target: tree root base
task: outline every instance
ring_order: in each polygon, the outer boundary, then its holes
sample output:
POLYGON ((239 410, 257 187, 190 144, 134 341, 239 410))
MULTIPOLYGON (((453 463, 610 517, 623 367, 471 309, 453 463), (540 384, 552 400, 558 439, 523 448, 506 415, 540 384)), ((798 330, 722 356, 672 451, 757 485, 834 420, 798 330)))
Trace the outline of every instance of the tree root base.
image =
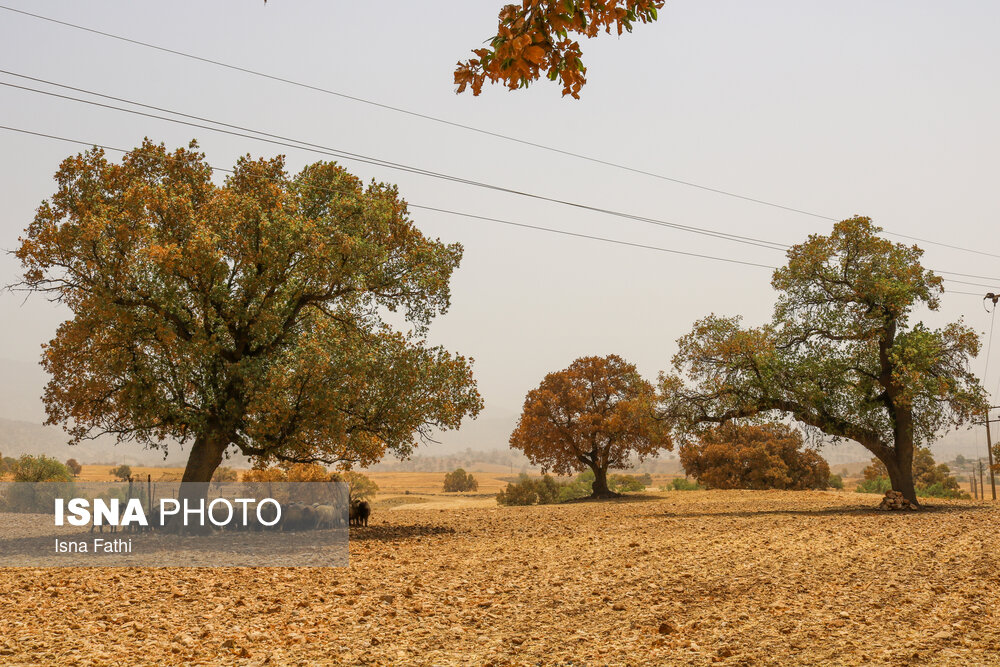
POLYGON ((911 502, 905 498, 901 492, 892 490, 886 492, 885 496, 877 509, 883 511, 901 511, 908 510, 915 511, 920 509, 919 505, 911 502))

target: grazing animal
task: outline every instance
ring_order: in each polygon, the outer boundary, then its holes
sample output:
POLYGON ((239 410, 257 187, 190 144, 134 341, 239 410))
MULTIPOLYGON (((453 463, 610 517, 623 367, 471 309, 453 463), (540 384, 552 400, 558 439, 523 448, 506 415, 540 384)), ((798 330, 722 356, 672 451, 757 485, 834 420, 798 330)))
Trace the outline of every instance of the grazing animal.
POLYGON ((350 507, 350 521, 351 525, 367 527, 369 517, 371 513, 371 509, 368 501, 352 501, 350 507))
POLYGON ((330 528, 335 528, 340 522, 340 517, 332 505, 321 505, 317 503, 312 506, 316 515, 315 529, 330 528))
POLYGON ((286 506, 282 515, 281 527, 282 531, 286 531, 307 529, 311 529, 315 527, 317 514, 316 509, 312 506, 294 502, 286 506))

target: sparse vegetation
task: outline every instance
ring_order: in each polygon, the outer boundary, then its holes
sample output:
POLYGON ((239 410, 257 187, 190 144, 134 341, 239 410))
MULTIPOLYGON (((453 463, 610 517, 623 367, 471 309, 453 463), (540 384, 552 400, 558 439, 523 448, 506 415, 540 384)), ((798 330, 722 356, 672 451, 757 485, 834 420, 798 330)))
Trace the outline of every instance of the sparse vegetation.
POLYGON ((216 489, 220 488, 223 484, 228 483, 237 482, 239 478, 238 473, 233 468, 226 466, 219 466, 213 475, 212 482, 216 489))
POLYGON ((838 490, 843 490, 845 487, 842 475, 838 474, 831 474, 828 481, 828 487, 838 490))

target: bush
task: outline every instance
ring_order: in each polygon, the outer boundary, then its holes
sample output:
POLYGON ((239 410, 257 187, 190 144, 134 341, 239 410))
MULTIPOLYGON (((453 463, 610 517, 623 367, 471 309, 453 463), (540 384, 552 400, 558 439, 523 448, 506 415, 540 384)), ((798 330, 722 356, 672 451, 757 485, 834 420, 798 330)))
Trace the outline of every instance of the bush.
POLYGON ((523 506, 535 504, 538 500, 538 494, 535 481, 529 478, 527 474, 522 473, 517 482, 508 483, 507 487, 496 495, 498 504, 508 506, 523 506))
POLYGON ((865 479, 860 483, 856 489, 856 492, 863 493, 873 493, 882 494, 891 489, 891 484, 889 479, 884 477, 878 477, 870 479, 865 479))
POLYGON ((110 474, 120 481, 127 481, 132 476, 132 472, 130 466, 123 464, 110 470, 110 474))
POLYGON ((661 488, 661 490, 688 491, 702 490, 705 488, 694 481, 684 478, 674 478, 670 484, 661 488))
MULTIPOLYGON (((608 482, 609 489, 615 492, 633 492, 645 490, 646 486, 640 478, 632 475, 618 474, 609 475, 608 482)), ((648 473, 645 477, 649 477, 648 473)))
POLYGON ((36 457, 28 455, 22 455, 11 467, 10 471, 13 475, 15 482, 50 482, 54 481, 63 482, 71 481, 73 475, 68 468, 57 460, 43 455, 36 457))
POLYGON ((448 492, 457 492, 478 491, 478 484, 473 475, 467 473, 463 468, 459 468, 445 475, 443 491, 448 492))
POLYGON ((835 489, 840 490, 844 490, 844 483, 841 475, 836 474, 832 474, 829 478, 828 482, 828 486, 835 489))
POLYGON ((939 482, 929 486, 917 488, 915 493, 919 497, 929 497, 949 499, 970 499, 971 497, 968 493, 964 492, 959 489, 951 488, 939 482))
POLYGON ((510 506, 521 506, 539 504, 551 504, 561 502, 570 498, 564 497, 564 490, 570 485, 558 483, 554 478, 547 474, 539 479, 533 479, 523 472, 516 482, 509 483, 505 489, 498 493, 496 497, 498 504, 510 506))

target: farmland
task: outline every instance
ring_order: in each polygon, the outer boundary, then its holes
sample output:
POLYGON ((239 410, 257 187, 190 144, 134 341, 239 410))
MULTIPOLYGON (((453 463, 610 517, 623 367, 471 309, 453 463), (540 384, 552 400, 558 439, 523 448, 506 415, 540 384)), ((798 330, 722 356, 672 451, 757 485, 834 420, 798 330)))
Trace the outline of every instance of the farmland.
POLYGON ((109 664, 153 661, 254 664, 665 664, 1000 664, 1000 567, 996 529, 1000 514, 994 507, 967 501, 937 501, 924 512, 883 514, 871 510, 876 497, 836 492, 655 492, 610 502, 528 507, 462 506, 428 495, 426 501, 376 512, 369 528, 352 529, 348 569, 8 569, 0 572, 0 596, 16 603, 0 611, 0 662, 13 663, 109 664))

